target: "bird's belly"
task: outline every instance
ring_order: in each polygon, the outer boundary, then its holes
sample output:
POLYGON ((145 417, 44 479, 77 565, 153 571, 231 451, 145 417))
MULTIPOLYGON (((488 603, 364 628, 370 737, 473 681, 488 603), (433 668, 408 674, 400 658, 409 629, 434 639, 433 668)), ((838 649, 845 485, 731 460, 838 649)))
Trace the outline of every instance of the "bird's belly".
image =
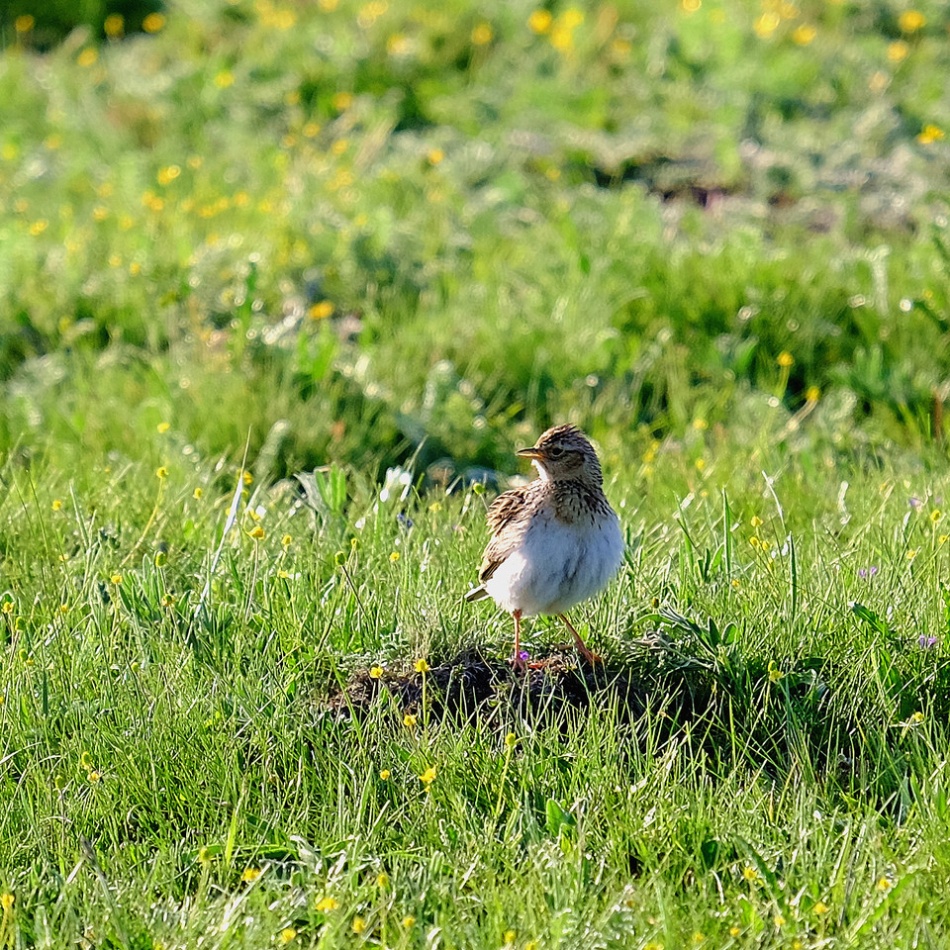
POLYGON ((501 608, 509 612, 520 610, 524 616, 561 613, 592 596, 604 587, 617 571, 622 561, 624 545, 616 516, 601 520, 596 526, 568 524, 551 520, 541 522, 529 529, 520 547, 510 554, 485 584, 486 590, 501 608))

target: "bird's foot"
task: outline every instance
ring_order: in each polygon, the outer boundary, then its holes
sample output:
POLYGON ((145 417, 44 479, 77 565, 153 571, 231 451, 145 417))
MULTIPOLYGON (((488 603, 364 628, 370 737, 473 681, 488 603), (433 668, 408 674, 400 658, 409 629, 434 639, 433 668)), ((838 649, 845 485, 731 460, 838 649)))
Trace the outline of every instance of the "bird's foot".
POLYGON ((578 651, 590 665, 604 664, 602 657, 591 650, 583 642, 579 641, 576 644, 578 651))
POLYGON ((587 661, 590 665, 603 664, 602 658, 591 650, 585 643, 583 639, 575 628, 570 622, 564 613, 558 616, 564 622, 571 634, 579 652, 587 661))

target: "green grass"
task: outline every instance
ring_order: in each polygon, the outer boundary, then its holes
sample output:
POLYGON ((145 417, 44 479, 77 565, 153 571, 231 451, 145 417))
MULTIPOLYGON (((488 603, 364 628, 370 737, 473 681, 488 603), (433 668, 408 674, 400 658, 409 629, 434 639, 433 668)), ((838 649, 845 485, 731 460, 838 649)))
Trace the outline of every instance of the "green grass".
MULTIPOLYGON (((947 927, 950 487, 942 410, 950 372, 946 175, 949 59, 942 6, 922 3, 922 25, 899 6, 621 3, 539 16, 528 3, 208 3, 171 8, 158 32, 97 43, 81 30, 42 54, 29 29, 0 28, 0 683, 0 947, 636 947, 940 947, 947 927), (515 686, 471 720, 440 715, 433 681, 413 727, 387 694, 358 715, 341 715, 327 700, 371 664, 410 674, 416 658, 444 664, 473 645, 498 660, 511 650, 512 622, 489 604, 462 605, 485 541, 484 506, 517 472, 512 452, 554 420, 578 422, 596 439, 629 545, 621 576, 574 618, 637 701, 602 683, 588 708, 520 706, 515 686)), ((544 657, 564 636, 553 621, 534 620, 524 634, 531 654, 544 657)))
MULTIPOLYGON (((610 489, 630 532, 630 561, 613 588, 580 616, 612 664, 638 664, 648 712, 633 721, 609 698, 566 720, 510 711, 475 723, 429 720, 424 709, 410 730, 398 705, 381 700, 363 720, 341 720, 324 710, 324 697, 350 670, 377 662, 399 670, 421 655, 435 662, 472 643, 500 656, 510 650, 511 622, 488 607, 459 606, 483 543, 483 497, 471 492, 387 501, 352 477, 342 510, 301 508, 283 486, 255 486, 211 573, 231 500, 208 463, 187 464, 170 431, 161 435, 169 474, 162 480, 144 463, 87 472, 89 488, 54 498, 34 474, 4 473, 6 657, 3 666, 4 887, 18 898, 7 928, 22 942, 66 946, 88 929, 92 945, 193 945, 204 934, 219 946, 259 946, 290 926, 302 946, 374 939, 414 947, 436 926, 447 946, 500 945, 511 928, 517 945, 686 945, 700 932, 711 945, 906 945, 943 926, 940 894, 946 883, 947 610, 941 595, 947 549, 934 497, 947 492, 947 476, 886 467, 855 479, 839 506, 837 472, 821 467, 811 476, 797 455, 775 468, 774 499, 733 445, 700 477, 677 450, 659 452, 652 474, 614 462, 610 489), (692 716, 674 712, 689 683, 707 698, 692 716), (431 766, 438 772, 428 795, 419 777, 431 766), (639 643, 658 634, 667 642, 649 652, 639 643), (314 905, 328 895, 340 904, 330 913, 314 905), (367 921, 363 939, 351 933, 355 916, 367 921), (240 880, 248 868, 264 871, 252 884, 240 880)), ((538 621, 527 637, 530 651, 542 655, 562 634, 538 621)))

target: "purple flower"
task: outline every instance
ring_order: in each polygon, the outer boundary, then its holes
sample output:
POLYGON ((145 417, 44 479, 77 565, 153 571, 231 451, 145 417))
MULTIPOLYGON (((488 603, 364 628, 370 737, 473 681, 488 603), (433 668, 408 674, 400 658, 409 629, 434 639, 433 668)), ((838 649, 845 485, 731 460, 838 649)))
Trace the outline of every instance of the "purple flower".
POLYGON ((860 568, 858 571, 858 576, 863 579, 866 579, 875 576, 878 572, 878 566, 872 566, 868 568, 860 568))
POLYGON ((523 650, 519 652, 519 658, 522 662, 526 662, 528 660, 530 655, 527 651, 523 650))
POLYGON ((918 641, 922 649, 930 649, 936 646, 937 642, 937 637, 935 636, 919 635, 918 641))
POLYGON ((921 503, 920 499, 912 496, 909 500, 909 504, 912 508, 916 509, 920 507, 921 503))

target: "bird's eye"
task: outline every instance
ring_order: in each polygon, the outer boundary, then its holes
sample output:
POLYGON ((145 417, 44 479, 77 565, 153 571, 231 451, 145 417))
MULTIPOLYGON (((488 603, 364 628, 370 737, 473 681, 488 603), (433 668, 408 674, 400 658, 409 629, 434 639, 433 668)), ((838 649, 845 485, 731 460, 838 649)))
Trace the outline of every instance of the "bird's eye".
POLYGON ((561 458, 564 454, 564 449, 556 446, 549 449, 547 453, 549 458, 554 459, 561 458))

